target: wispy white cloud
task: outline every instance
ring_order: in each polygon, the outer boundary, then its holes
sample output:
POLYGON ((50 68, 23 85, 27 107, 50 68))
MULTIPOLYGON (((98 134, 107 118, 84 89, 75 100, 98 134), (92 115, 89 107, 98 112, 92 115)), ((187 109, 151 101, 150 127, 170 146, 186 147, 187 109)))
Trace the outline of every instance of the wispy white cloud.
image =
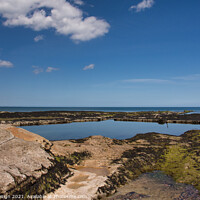
POLYGON ((191 81, 200 79, 200 74, 192 74, 194 75, 183 76, 177 77, 173 77, 173 79, 178 80, 191 81))
POLYGON ((0 68, 12 68, 14 66, 13 63, 12 63, 9 61, 4 60, 0 60, 0 68))
POLYGON ((126 79, 128 80, 123 80, 123 82, 132 83, 170 83, 173 81, 162 79, 126 79))
POLYGON ((137 11, 135 12, 140 12, 146 9, 147 8, 151 8, 154 4, 155 3, 154 0, 143 0, 143 1, 137 4, 138 5, 133 5, 129 8, 130 10, 134 9, 137 11))
POLYGON ((32 66, 33 70, 34 68, 33 73, 35 74, 39 74, 43 72, 44 71, 43 68, 42 68, 38 66, 32 66))
POLYGON ((181 76, 173 77, 166 79, 150 79, 152 78, 148 79, 149 78, 145 79, 132 79, 122 80, 122 82, 127 83, 183 83, 183 81, 191 81, 200 80, 200 74, 191 74, 193 75, 181 76))
POLYGON ((59 68, 49 67, 46 68, 46 71, 44 68, 37 66, 32 66, 33 70, 34 68, 33 73, 35 74, 39 74, 44 72, 51 73, 51 72, 59 70, 59 68))
POLYGON ((74 0, 74 3, 78 5, 84 5, 84 2, 81 0, 74 0))
POLYGON ((93 39, 106 34, 109 30, 110 25, 103 19, 99 19, 93 16, 87 17, 83 17, 83 11, 65 0, 0 0, 0 14, 4 20, 3 24, 6 26, 24 26, 32 29, 38 31, 46 29, 53 28, 57 33, 62 34, 68 36, 73 40, 78 41, 85 41, 93 39))
POLYGON ((200 74, 194 74, 192 75, 176 77, 170 77, 165 79, 153 78, 142 78, 134 79, 136 78, 131 79, 121 80, 117 80, 109 82, 98 83, 98 84, 93 85, 93 87, 104 87, 108 88, 109 87, 114 88, 112 87, 119 88, 138 88, 138 86, 143 86, 152 85, 150 86, 156 85, 156 86, 160 85, 164 86, 165 85, 171 85, 169 86, 180 85, 184 86, 187 85, 198 85, 197 82, 197 80, 199 84, 200 80, 200 74))
POLYGON ((90 64, 90 65, 84 67, 83 70, 90 70, 94 69, 95 65, 94 64, 90 64))
POLYGON ((34 40, 35 42, 39 42, 40 40, 44 40, 44 36, 43 35, 39 35, 35 37, 34 40))
POLYGON ((60 70, 58 68, 50 67, 49 66, 46 70, 46 72, 51 73, 49 72, 60 70))

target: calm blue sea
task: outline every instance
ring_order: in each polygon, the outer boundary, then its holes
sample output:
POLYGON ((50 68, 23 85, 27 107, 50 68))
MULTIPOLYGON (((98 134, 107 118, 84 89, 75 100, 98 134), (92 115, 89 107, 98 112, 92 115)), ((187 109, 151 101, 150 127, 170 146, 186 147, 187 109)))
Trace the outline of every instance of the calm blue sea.
POLYGON ((146 111, 175 111, 180 112, 186 110, 191 110, 195 112, 200 112, 200 107, 0 107, 0 111, 20 112, 42 111, 95 111, 114 112, 127 112, 146 111))

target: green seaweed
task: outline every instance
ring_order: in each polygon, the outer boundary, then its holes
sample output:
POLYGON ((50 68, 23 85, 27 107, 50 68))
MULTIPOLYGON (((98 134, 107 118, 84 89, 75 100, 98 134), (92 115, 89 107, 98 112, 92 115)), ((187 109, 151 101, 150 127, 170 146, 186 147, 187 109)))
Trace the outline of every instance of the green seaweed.
POLYGON ((139 134, 132 138, 125 140, 129 143, 136 143, 133 149, 128 150, 123 153, 120 159, 116 159, 111 163, 116 163, 121 164, 117 172, 110 176, 104 186, 98 188, 98 194, 106 193, 107 195, 112 194, 116 191, 118 186, 122 185, 131 179, 132 180, 138 178, 142 173, 151 172, 157 170, 162 171, 168 175, 172 176, 174 180, 181 183, 190 184, 196 187, 200 192, 200 130, 195 130, 193 131, 189 131, 185 133, 179 137, 155 133, 139 134), (140 143, 136 144, 138 140, 145 140, 149 145, 144 144, 142 147, 140 143), (119 179, 119 177, 123 177, 123 179, 119 179))
POLYGON ((160 165, 160 170, 171 176, 178 182, 189 184, 191 184, 197 188, 199 191, 200 189, 200 181, 199 183, 200 177, 200 163, 196 161, 200 161, 200 156, 198 156, 198 151, 196 150, 194 151, 187 147, 188 146, 178 145, 172 146, 168 148, 162 158, 160 165))

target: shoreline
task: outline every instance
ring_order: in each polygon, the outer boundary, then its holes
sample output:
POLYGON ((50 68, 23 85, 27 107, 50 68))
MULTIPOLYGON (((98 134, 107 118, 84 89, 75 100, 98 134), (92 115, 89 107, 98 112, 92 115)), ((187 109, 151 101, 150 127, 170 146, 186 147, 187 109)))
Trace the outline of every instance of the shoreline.
POLYGON ((6 112, 2 111, 4 112, 0 112, 0 124, 7 124, 15 126, 30 126, 39 125, 60 124, 64 124, 76 122, 94 122, 110 120, 118 121, 146 122, 156 123, 163 124, 173 123, 182 124, 200 124, 200 114, 193 114, 187 113, 190 111, 180 112, 164 111, 130 112, 110 112, 88 111, 51 111, 29 112, 6 112))

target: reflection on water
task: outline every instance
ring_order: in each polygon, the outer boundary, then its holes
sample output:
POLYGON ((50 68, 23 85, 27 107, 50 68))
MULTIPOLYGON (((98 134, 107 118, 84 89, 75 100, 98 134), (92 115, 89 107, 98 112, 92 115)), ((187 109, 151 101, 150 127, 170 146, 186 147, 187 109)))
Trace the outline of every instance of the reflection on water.
POLYGON ((194 129, 200 129, 200 125, 184 124, 167 124, 161 125, 156 123, 140 122, 129 122, 119 121, 107 120, 109 121, 93 122, 81 122, 65 124, 50 125, 32 126, 23 126, 22 128, 40 135, 50 140, 58 140, 75 139, 87 137, 93 135, 100 135, 112 138, 123 139, 129 138, 134 136, 138 133, 156 132, 161 133, 176 135, 182 134, 186 131, 194 129))

